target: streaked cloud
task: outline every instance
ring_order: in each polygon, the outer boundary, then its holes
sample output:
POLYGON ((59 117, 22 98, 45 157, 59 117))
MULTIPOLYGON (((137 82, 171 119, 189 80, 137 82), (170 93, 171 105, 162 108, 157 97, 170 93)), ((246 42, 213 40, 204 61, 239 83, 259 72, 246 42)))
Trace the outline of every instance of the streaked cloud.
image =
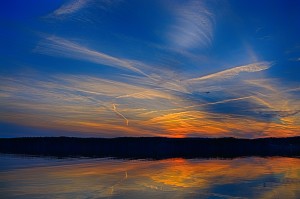
POLYGON ((20 11, 12 12, 7 9, 15 9, 14 3, 8 1, 4 8, 9 12, 3 12, 3 34, 1 42, 4 46, 0 56, 0 121, 48 129, 56 128, 66 132, 76 131, 78 135, 90 135, 110 137, 121 136, 154 136, 187 137, 191 136, 218 137, 229 136, 242 137, 290 136, 299 135, 300 116, 299 71, 299 46, 296 13, 286 3, 286 17, 290 19, 289 23, 282 23, 281 14, 275 11, 282 5, 274 4, 270 10, 268 3, 261 5, 257 2, 252 2, 250 7, 234 2, 199 0, 173 1, 71 0, 66 0, 54 3, 50 1, 43 3, 24 3, 20 11), (259 39, 265 35, 271 36, 273 40, 259 39), (257 6, 261 6, 265 12, 256 12, 257 6), (274 21, 279 22, 277 29, 272 25, 274 21))
POLYGON ((66 0, 62 5, 44 17, 44 18, 57 20, 68 21, 73 21, 94 24, 100 21, 97 18, 97 12, 105 12, 110 10, 115 6, 119 4, 122 0, 66 0))
MULTIPOLYGON (((233 81, 225 77, 218 90, 203 94, 199 93, 198 84, 190 85, 190 92, 168 89, 165 83, 160 85, 155 81, 160 78, 153 79, 143 76, 131 76, 130 79, 122 78, 102 79, 104 78, 82 75, 57 75, 37 76, 33 74, 13 77, 2 77, 0 101, 1 121, 7 121, 50 129, 56 127, 69 131, 81 132, 85 134, 112 137, 117 135, 136 136, 157 136, 180 137, 193 136, 216 137, 230 136, 239 137, 258 137, 290 135, 296 135, 299 127, 299 102, 294 93, 299 91, 299 87, 289 88, 279 84, 271 79, 257 79, 254 74, 251 79, 233 81)), ((254 64, 251 68, 239 69, 237 71, 259 71, 267 66, 254 64)), ((221 72, 217 72, 212 79, 219 77, 221 72)), ((236 73, 242 77, 242 73, 236 73)))
POLYGON ((270 67, 272 63, 268 62, 260 62, 256 63, 246 65, 240 66, 239 66, 229 69, 219 72, 208 75, 202 77, 190 79, 187 81, 192 82, 196 81, 213 80, 222 80, 230 78, 235 76, 242 72, 256 72, 265 70, 269 68, 271 68, 270 67))
POLYGON ((76 12, 87 6, 87 4, 91 1, 89 0, 69 0, 68 2, 64 4, 53 12, 52 14, 55 16, 68 15, 76 12))
POLYGON ((170 27, 170 29, 167 35, 170 39, 173 46, 180 48, 187 49, 199 47, 203 48, 204 47, 209 47, 213 40, 214 19, 214 15, 212 11, 206 6, 205 1, 197 1, 193 0, 191 1, 186 1, 179 5, 173 4, 172 7, 175 17, 175 22, 170 27))
POLYGON ((88 61, 99 64, 128 70, 147 76, 142 70, 136 67, 137 65, 141 66, 143 64, 136 62, 138 61, 122 59, 94 50, 88 48, 70 41, 55 36, 51 36, 40 42, 38 46, 35 48, 35 52, 55 56, 59 56, 88 61))
POLYGON ((117 105, 116 104, 112 104, 113 108, 113 111, 119 116, 125 120, 127 127, 129 123, 129 122, 127 118, 121 113, 117 110, 117 105))

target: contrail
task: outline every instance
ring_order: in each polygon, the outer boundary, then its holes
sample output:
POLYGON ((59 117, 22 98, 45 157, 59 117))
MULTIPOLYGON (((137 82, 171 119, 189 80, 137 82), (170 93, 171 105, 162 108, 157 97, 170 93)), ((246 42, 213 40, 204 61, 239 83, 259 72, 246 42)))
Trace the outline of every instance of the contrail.
POLYGON ((257 63, 256 63, 240 66, 225 70, 215 73, 197 78, 195 78, 187 80, 189 82, 202 81, 212 79, 218 79, 222 80, 223 79, 227 79, 235 76, 242 72, 256 72, 260 71, 265 70, 271 67, 272 63, 270 62, 259 62, 257 63))
POLYGON ((229 99, 213 102, 211 102, 203 104, 192 106, 194 107, 198 106, 196 107, 210 105, 225 103, 235 101, 242 100, 250 98, 252 98, 252 96, 245 96, 247 97, 243 97, 237 98, 229 99))
POLYGON ((113 110, 114 112, 125 120, 127 126, 128 126, 129 122, 127 118, 119 112, 118 112, 115 104, 111 104, 113 105, 113 110))
POLYGON ((187 110, 192 108, 205 106, 209 105, 220 104, 229 102, 242 100, 254 97, 252 96, 247 96, 243 97, 235 98, 223 100, 214 102, 210 102, 202 104, 195 105, 189 106, 178 108, 168 109, 156 111, 151 111, 144 113, 138 114, 141 115, 145 115, 158 112, 162 112, 177 111, 187 111, 187 110))
POLYGON ((134 66, 138 66, 141 67, 145 66, 144 64, 134 60, 122 59, 106 54, 106 53, 94 50, 62 38, 54 36, 50 36, 45 38, 45 40, 41 41, 38 45, 34 51, 43 54, 54 56, 66 57, 79 60, 83 60, 111 67, 125 69, 138 73, 150 78, 148 75, 138 68, 134 66))

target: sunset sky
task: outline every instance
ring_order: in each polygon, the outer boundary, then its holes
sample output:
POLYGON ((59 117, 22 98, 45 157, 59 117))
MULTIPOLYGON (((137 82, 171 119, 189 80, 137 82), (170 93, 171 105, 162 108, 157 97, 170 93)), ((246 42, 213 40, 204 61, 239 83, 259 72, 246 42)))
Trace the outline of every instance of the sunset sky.
POLYGON ((104 0, 3 0, 0 9, 0 137, 43 136, 121 137, 126 136, 208 137, 233 137, 246 138, 300 136, 300 0, 259 0, 255 1, 225 0, 104 0))

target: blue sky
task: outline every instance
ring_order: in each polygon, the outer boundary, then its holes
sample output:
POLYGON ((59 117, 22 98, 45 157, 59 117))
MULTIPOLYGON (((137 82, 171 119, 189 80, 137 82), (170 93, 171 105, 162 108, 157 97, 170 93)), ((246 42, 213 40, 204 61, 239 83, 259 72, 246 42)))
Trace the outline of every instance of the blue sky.
POLYGON ((219 137, 227 136, 240 137, 294 136, 299 135, 300 119, 300 80, 299 76, 300 54, 300 1, 195 1, 177 1, 73 0, 66 1, 56 0, 12 0, 3 2, 0 11, 0 83, 0 137, 37 136, 85 136, 115 137, 122 136, 219 137))

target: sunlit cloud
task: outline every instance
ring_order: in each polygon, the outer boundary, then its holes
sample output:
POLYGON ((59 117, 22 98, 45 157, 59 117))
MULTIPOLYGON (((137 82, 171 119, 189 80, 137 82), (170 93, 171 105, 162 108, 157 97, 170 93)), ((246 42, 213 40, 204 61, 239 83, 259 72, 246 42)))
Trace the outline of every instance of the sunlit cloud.
POLYGON ((113 108, 113 111, 119 116, 123 119, 124 119, 127 126, 128 126, 129 122, 127 118, 117 110, 116 104, 112 104, 113 108))
POLYGON ((34 74, 22 75, 14 77, 2 77, 0 102, 6 106, 1 106, 1 121, 14 122, 19 124, 47 128, 57 127, 66 131, 75 131, 93 135, 99 135, 107 137, 112 137, 117 135, 185 137, 193 136, 216 137, 232 136, 237 137, 244 137, 291 136, 296 135, 300 124, 299 117, 299 101, 295 92, 299 91, 299 87, 286 87, 270 79, 256 78, 252 76, 243 79, 243 72, 255 73, 269 68, 268 62, 261 62, 248 65, 237 67, 212 74, 199 80, 192 80, 182 76, 183 81, 165 80, 161 74, 157 73, 153 79, 146 76, 126 76, 119 78, 113 77, 106 79, 94 76, 80 75, 49 75, 41 77, 34 74), (202 88, 206 86, 208 81, 213 88, 220 78, 224 82, 216 89, 209 92, 200 92, 202 88), (241 76, 238 80, 230 81, 234 74, 241 76), (202 84, 188 84, 184 81, 199 82, 207 82, 202 84), (172 84, 179 88, 175 89, 168 87, 172 84), (160 84, 158 79, 164 79, 160 84))
POLYGON ((240 66, 239 66, 229 69, 219 72, 214 73, 212 74, 197 78, 194 78, 187 81, 191 82, 196 81, 215 80, 214 81, 218 80, 222 80, 234 77, 235 76, 242 72, 257 72, 265 70, 269 68, 270 68, 271 64, 270 62, 260 62, 256 63, 246 65, 240 66))
MULTIPOLYGON (((5 12, 3 20, 3 36, 1 41, 4 45, 0 63, 0 122, 50 129, 54 128, 66 132, 77 131, 76 135, 114 137, 120 136, 221 137, 228 136, 252 138, 274 136, 292 136, 299 135, 300 121, 300 91, 297 65, 299 60, 299 44, 295 17, 290 17, 290 23, 279 23, 280 27, 276 33, 272 24, 279 16, 275 9, 262 9, 267 12, 243 12, 249 7, 233 2, 225 2, 202 0, 168 1, 76 0, 67 0, 54 3, 46 1, 42 6, 33 3, 23 7, 24 12, 5 12), (260 39, 267 34, 272 40, 260 39), (264 19, 263 15, 271 16, 264 19)), ((13 3, 7 2, 8 8, 14 8, 13 3)), ((287 15, 294 15, 291 10, 287 15)), ((258 6, 253 6, 248 9, 253 9, 258 6)))

